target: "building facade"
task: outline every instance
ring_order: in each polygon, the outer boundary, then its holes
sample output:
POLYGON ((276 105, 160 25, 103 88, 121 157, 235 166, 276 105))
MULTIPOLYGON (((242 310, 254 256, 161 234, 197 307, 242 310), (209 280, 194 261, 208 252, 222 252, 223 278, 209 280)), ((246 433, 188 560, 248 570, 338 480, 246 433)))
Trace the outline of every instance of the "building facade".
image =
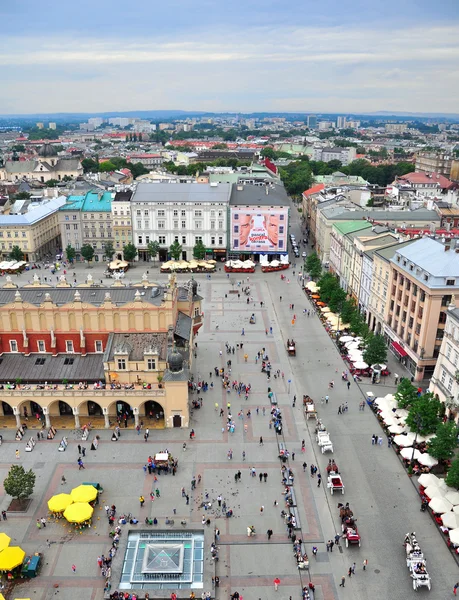
POLYGON ((67 417, 71 426, 80 427, 82 423, 98 421, 108 428, 116 425, 117 418, 127 419, 131 427, 143 420, 167 427, 187 427, 189 418, 188 385, 194 334, 201 326, 201 310, 196 281, 178 286, 174 275, 170 276, 167 288, 148 281, 146 276, 133 287, 125 287, 119 281, 106 289, 94 288, 89 274, 88 281, 72 289, 63 275, 56 288, 41 284, 36 276, 34 283, 19 289, 9 281, 0 291, 0 381, 2 388, 0 414, 14 416, 18 427, 26 415, 34 415, 46 422, 48 428, 53 426, 53 417, 67 417))
POLYGON ((398 250, 390 261, 390 271, 388 289, 389 296, 385 308, 385 322, 384 331, 393 352, 407 367, 417 381, 432 377, 442 342, 448 308, 459 291, 459 254, 447 244, 444 245, 430 238, 422 238, 405 247, 398 250))
POLYGON ((453 157, 449 154, 445 153, 427 152, 420 152, 416 155, 415 170, 417 172, 432 173, 437 173, 447 178, 450 177, 453 157))
POLYGON ((51 144, 44 144, 40 149, 36 159, 23 161, 17 160, 7 160, 2 168, 0 168, 0 181, 19 182, 17 181, 28 180, 44 183, 51 180, 75 179, 83 174, 83 168, 78 158, 61 158, 57 156, 57 152, 51 144))
POLYGON ((59 225, 59 210, 65 203, 65 198, 61 197, 42 202, 23 214, 0 215, 0 255, 2 260, 6 259, 14 246, 18 246, 24 253, 24 260, 34 262, 41 260, 48 254, 56 254, 60 251, 62 242, 61 233, 59 225))
POLYGON ((114 197, 111 205, 112 221, 113 243, 116 253, 117 258, 122 259, 123 249, 126 244, 133 243, 132 230, 131 205, 132 191, 128 190, 127 191, 117 192, 114 197))
POLYGON ((443 338, 438 358, 432 378, 428 389, 437 396, 441 402, 445 404, 449 418, 454 419, 457 423, 459 419, 459 311, 453 303, 448 309, 443 338))
POLYGON ((158 241, 161 246, 159 258, 165 261, 169 252, 169 247, 176 241, 182 246, 182 259, 191 260, 195 244, 199 241, 203 242, 209 258, 225 258, 227 250, 228 208, 231 189, 230 184, 164 183, 141 183, 137 187, 131 199, 131 213, 133 236, 133 241, 139 252, 138 260, 149 260, 147 248, 150 241, 158 241))

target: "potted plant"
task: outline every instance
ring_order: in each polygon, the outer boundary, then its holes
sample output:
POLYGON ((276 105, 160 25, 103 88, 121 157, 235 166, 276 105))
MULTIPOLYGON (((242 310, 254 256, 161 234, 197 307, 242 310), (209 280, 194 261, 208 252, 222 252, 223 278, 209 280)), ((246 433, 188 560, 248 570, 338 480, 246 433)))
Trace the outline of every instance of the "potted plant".
POLYGON ((413 468, 411 464, 410 464, 408 468, 408 476, 411 477, 412 477, 413 473, 413 468))
POLYGON ((162 374, 158 374, 157 377, 158 383, 158 387, 161 389, 163 387, 161 381, 162 383, 163 377, 163 375, 162 374))

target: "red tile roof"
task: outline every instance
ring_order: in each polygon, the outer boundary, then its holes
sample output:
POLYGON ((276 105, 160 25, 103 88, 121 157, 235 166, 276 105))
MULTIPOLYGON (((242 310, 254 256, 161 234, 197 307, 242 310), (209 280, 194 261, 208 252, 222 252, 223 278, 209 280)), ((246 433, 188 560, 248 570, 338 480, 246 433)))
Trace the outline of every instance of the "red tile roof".
POLYGON ((399 176, 398 179, 413 184, 425 184, 438 183, 441 189, 446 189, 453 185, 451 181, 442 175, 437 173, 412 172, 402 176, 399 176))
POLYGON ((305 196, 309 196, 318 193, 324 189, 325 189, 325 185, 323 184, 318 184, 303 192, 304 197, 305 196))

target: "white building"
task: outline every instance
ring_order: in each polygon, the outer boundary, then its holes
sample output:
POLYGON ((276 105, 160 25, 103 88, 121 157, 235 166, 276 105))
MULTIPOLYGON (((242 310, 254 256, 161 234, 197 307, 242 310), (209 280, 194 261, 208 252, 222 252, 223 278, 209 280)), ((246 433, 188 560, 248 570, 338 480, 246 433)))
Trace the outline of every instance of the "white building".
POLYGON ((207 250, 207 254, 217 258, 225 257, 227 248, 228 208, 231 191, 231 184, 163 183, 139 183, 132 197, 131 204, 133 243, 138 249, 140 260, 148 260, 147 246, 150 241, 158 241, 161 246, 160 259, 165 260, 168 255, 169 248, 176 240, 182 247, 182 258, 186 260, 192 259, 194 246, 198 241, 202 241, 207 250))
POLYGON ((314 150, 314 160, 318 161, 329 162, 333 160, 339 160, 343 165, 347 165, 356 159, 356 147, 347 147, 319 148, 315 147, 314 150))
POLYGON ((429 385, 429 390, 438 396, 441 402, 445 404, 447 408, 447 414, 457 422, 459 415, 459 310, 452 304, 448 309, 443 338, 434 372, 429 385))
POLYGON ((347 124, 347 120, 345 116, 338 116, 337 119, 337 127, 338 129, 342 129, 346 128, 347 124))

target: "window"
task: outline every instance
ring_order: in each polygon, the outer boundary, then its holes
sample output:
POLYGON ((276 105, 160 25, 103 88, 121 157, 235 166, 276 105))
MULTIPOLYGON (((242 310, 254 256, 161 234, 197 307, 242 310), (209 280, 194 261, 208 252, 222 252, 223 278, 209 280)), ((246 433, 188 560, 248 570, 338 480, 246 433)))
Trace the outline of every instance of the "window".
POLYGON ((37 358, 35 362, 35 365, 40 366, 44 365, 46 360, 45 358, 37 358))
POLYGON ((165 217, 165 210, 158 210, 158 214, 157 212, 158 217, 165 217))
POLYGON ((211 236, 211 245, 215 245, 215 238, 216 240, 215 236, 211 236))
POLYGON ((144 216, 148 217, 149 216, 149 212, 148 210, 144 210, 144 216))
POLYGON ((10 340, 10 351, 13 352, 18 352, 18 344, 16 340, 10 340))
POLYGON ((77 220, 77 215, 74 215, 72 216, 73 220, 77 220))
POLYGON ((200 221, 195 221, 195 229, 202 229, 202 222, 200 221))
POLYGON ((195 217, 202 217, 202 211, 200 210, 195 210, 195 214, 194 212, 195 217))
POLYGON ((145 237, 145 243, 148 245, 150 242, 150 237, 151 236, 147 235, 145 237))
POLYGON ((147 361, 147 366, 148 370, 155 370, 156 368, 156 359, 152 358, 148 358, 147 361))
POLYGON ((162 235, 160 235, 159 237, 158 235, 158 240, 159 244, 165 244, 166 242, 166 236, 162 235))
POLYGON ((158 229, 165 229, 165 221, 158 221, 158 229))
POLYGON ((174 229, 178 229, 179 223, 179 221, 178 220, 174 220, 173 223, 173 227, 174 229))
POLYGON ((182 229, 186 229, 186 222, 187 221, 183 220, 181 222, 181 227, 182 229))
POLYGON ((102 341, 98 340, 96 341, 95 342, 95 352, 99 353, 103 352, 103 345, 102 341))
POLYGON ((179 243, 179 236, 177 235, 175 236, 174 237, 174 242, 179 243))
POLYGON ((449 377, 447 388, 450 392, 452 391, 453 383, 453 378, 451 377, 449 377))
POLYGON ((137 210, 136 212, 137 216, 141 216, 141 210, 137 210))
POLYGON ((185 210, 181 210, 181 217, 185 217, 186 216, 186 212, 185 210))
POLYGON ((142 227, 142 222, 138 220, 137 223, 137 229, 141 229, 142 227))
POLYGON ((65 221, 68 221, 69 219, 69 215, 66 215, 65 217, 65 221))
POLYGON ((446 377, 447 374, 445 369, 442 369, 441 378, 441 383, 445 385, 446 377))
POLYGON ((186 240, 186 236, 182 236, 182 244, 186 244, 187 243, 186 240))
POLYGON ((126 360, 124 359, 119 359, 118 358, 117 363, 118 370, 126 370, 126 360))
POLYGON ((220 220, 218 222, 218 227, 219 229, 223 229, 223 222, 224 221, 220 220))
POLYGON ((73 342, 74 341, 66 341, 66 352, 70 352, 70 353, 74 351, 73 342))
POLYGON ((455 279, 447 279, 446 281, 446 285, 449 286, 454 286, 455 284, 455 279))
POLYGON ((195 244, 199 242, 202 242, 202 236, 195 236, 195 244))
POLYGON ((223 237, 221 236, 219 236, 218 240, 219 245, 222 245, 223 243, 223 237))
POLYGON ((45 341, 41 340, 40 340, 37 342, 38 352, 45 352, 45 341))
POLYGON ((178 217, 178 210, 173 210, 173 215, 174 217, 178 217))
POLYGON ((210 229, 215 229, 215 220, 211 220, 210 223, 210 229))

